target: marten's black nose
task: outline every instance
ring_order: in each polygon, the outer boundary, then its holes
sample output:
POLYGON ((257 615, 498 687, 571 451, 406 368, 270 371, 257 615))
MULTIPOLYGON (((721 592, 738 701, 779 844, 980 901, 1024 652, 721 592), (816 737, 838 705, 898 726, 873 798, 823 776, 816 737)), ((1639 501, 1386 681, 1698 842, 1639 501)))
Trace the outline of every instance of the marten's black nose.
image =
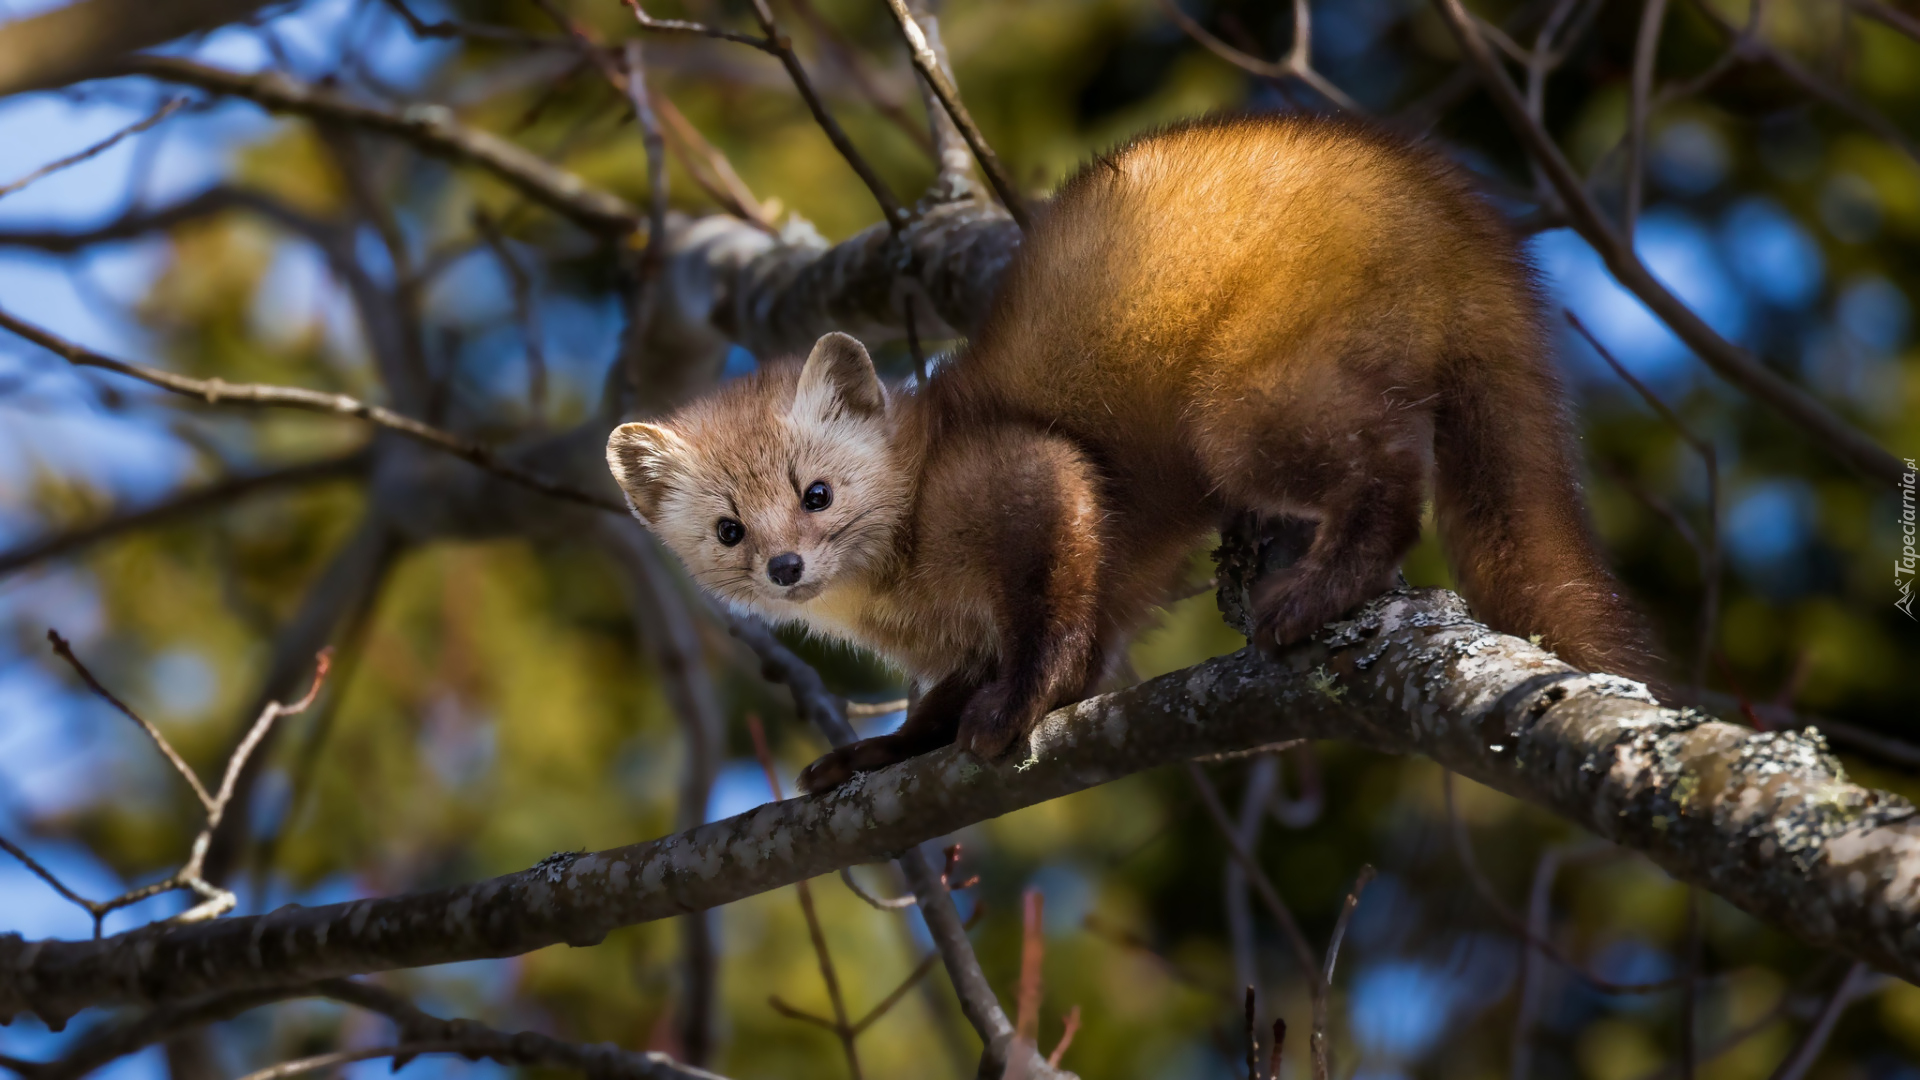
POLYGON ((778 555, 769 560, 767 570, 769 579, 778 586, 787 587, 797 584, 802 578, 804 567, 803 558, 797 553, 790 552, 778 555))

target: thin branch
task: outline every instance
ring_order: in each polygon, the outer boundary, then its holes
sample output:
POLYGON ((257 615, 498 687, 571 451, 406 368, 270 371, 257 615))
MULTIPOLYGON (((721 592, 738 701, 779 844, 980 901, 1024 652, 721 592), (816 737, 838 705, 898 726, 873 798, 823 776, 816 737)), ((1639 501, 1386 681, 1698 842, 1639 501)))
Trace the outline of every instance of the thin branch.
MULTIPOLYGON (((1534 1076, 1532 1032, 1542 1004, 1543 994, 1539 986, 1542 976, 1542 952, 1529 947, 1522 953, 1516 1016, 1510 1040, 1509 1073, 1511 1080, 1530 1080, 1534 1076)), ((1596 841, 1573 847, 1548 847, 1537 862, 1529 894, 1526 924, 1528 940, 1546 940, 1550 931, 1552 888, 1562 863, 1568 858, 1580 859, 1615 852, 1613 847, 1596 841)))
POLYGON ((1338 955, 1352 916, 1360 901, 1363 891, 1377 874, 1371 865, 1363 864, 1356 877, 1354 885, 1345 898, 1327 947, 1322 981, 1331 987, 1333 981, 1338 955))
POLYGON ((166 523, 262 492, 366 474, 373 458, 363 449, 345 455, 281 468, 231 476, 140 508, 122 511, 95 522, 30 541, 0 554, 0 575, 11 573, 36 563, 74 551, 121 534, 166 523))
MULTIPOLYGON (((902 0, 886 0, 904 37, 914 64, 934 92, 948 115, 959 129, 996 194, 1023 233, 1030 232, 1032 223, 1029 210, 1009 175, 968 112, 952 79, 948 77, 924 31, 902 0)), ((756 4, 764 4, 765 0, 755 0, 756 4)))
POLYGON ((305 697, 291 704, 269 703, 231 756, 218 793, 210 796, 195 772, 156 728, 107 690, 73 652, 69 643, 51 628, 47 635, 55 652, 68 662, 90 689, 140 726, 193 790, 205 813, 205 824, 192 843, 187 862, 168 877, 106 901, 89 901, 68 889, 17 848, 0 837, 0 844, 49 882, 64 897, 86 910, 93 918, 95 940, 101 936, 106 915, 159 894, 180 889, 189 889, 202 899, 199 904, 162 922, 173 924, 197 922, 226 913, 237 903, 234 894, 209 883, 203 873, 208 850, 234 792, 235 781, 268 729, 281 716, 298 714, 311 706, 325 679, 331 656, 325 649, 318 654, 313 682, 305 697))
POLYGON ((1305 935, 1269 877, 1260 866, 1255 856, 1241 841, 1211 781, 1197 763, 1188 760, 1186 769, 1209 816, 1228 845, 1230 854, 1245 870, 1249 880, 1272 916, 1280 926, 1307 983, 1312 1014, 1310 1045, 1315 1080, 1328 1080, 1331 1071, 1327 1042, 1328 1006, 1328 983, 1305 935))
POLYGON ((1880 0, 1845 0, 1848 4, 1861 14, 1879 21, 1916 41, 1920 41, 1920 18, 1899 10, 1880 0))
POLYGON ((1717 638, 1723 573, 1719 518, 1720 480, 1717 452, 1712 443, 1693 432, 1677 413, 1615 357, 1571 310, 1564 310, 1564 317, 1621 379, 1630 385, 1649 406, 1699 455, 1705 471, 1706 483, 1707 521, 1704 536, 1695 533, 1678 513, 1655 504, 1655 508, 1670 520, 1695 549, 1704 590, 1700 607, 1692 685, 1696 695, 1704 689, 1707 667, 1717 638))
POLYGON ((1685 979, 1678 977, 1643 983, 1619 983, 1596 975, 1568 956, 1546 936, 1535 932, 1529 921, 1523 920, 1506 905, 1480 868, 1475 856, 1465 820, 1458 814, 1454 798, 1453 776, 1451 771, 1442 771, 1442 782, 1452 841, 1463 869, 1475 890, 1508 928, 1519 935, 1529 947, 1564 967, 1602 993, 1636 995, 1663 992, 1681 986, 1685 979))
MULTIPOLYGON (((1028 888, 1023 895, 1022 941, 1018 988, 1016 997, 1015 1046, 1037 1051, 1045 946, 1044 931, 1044 894, 1037 889, 1028 888)), ((1015 1053, 1004 1075, 1009 1080, 1025 1080, 1027 1063, 1033 1059, 1026 1053, 1015 1053)))
POLYGON ((54 874, 30 856, 27 852, 0 835, 0 847, 21 862, 26 868, 44 881, 65 899, 91 912, 95 906, 93 902, 77 894, 67 886, 54 874))
POLYGON ((849 719, 866 719, 888 715, 904 711, 909 708, 909 699, 901 699, 878 702, 847 702, 844 708, 845 714, 849 719))
POLYGON ((636 38, 627 40, 623 56, 626 93, 641 132, 647 156, 648 192, 648 236, 639 260, 638 277, 632 307, 629 341, 623 351, 630 388, 637 399, 644 381, 643 352, 639 345, 651 323, 664 256, 668 194, 665 147, 659 124, 651 104, 641 41, 636 38))
POLYGON ((1743 36, 1712 4, 1694 0, 1694 7, 1734 42, 1741 45, 1746 55, 1763 60, 1816 98, 1849 117, 1920 164, 1920 143, 1895 121, 1864 103, 1842 86, 1831 81, 1757 35, 1743 36))
MULTIPOLYGON (((839 1038, 852 1080, 861 1080, 862 1072, 856 1046, 857 1033, 850 1022, 838 975, 813 900, 809 883, 801 880, 796 887, 810 939, 833 1013, 829 1027, 839 1038)), ((774 801, 782 800, 783 795, 774 763, 762 726, 757 716, 748 714, 747 724, 757 758, 761 766, 774 801)), ((801 1018, 814 1019, 796 1011, 788 1014, 801 1018)))
POLYGON ((1771 1076, 1769 1080, 1802 1080, 1818 1060, 1842 1014, 1853 1001, 1860 986, 1869 980, 1871 972, 1867 964, 1856 962, 1850 965, 1822 1006, 1813 1024, 1771 1076))
POLYGON ((897 96, 887 91, 869 66, 864 55, 828 20, 823 16, 811 0, 791 0, 791 5, 819 41, 839 62, 840 66, 870 104, 909 139, 922 149, 932 153, 936 152, 934 141, 925 127, 916 121, 897 96))
POLYGON ((1701 915, 1698 889, 1687 888, 1685 929, 1682 947, 1682 982, 1677 1022, 1679 1027, 1678 1052, 1681 1080, 1694 1080, 1698 1063, 1697 1037, 1702 945, 1701 915))
POLYGON ((831 745, 838 747, 855 740, 859 736, 847 722, 841 701, 827 689, 818 672, 782 643, 767 624, 753 616, 738 614, 711 601, 709 606, 722 620, 732 635, 747 645, 760 658, 762 678, 787 685, 801 718, 818 729, 831 745))
POLYGON ((1599 254, 1617 281, 1637 296, 1710 367, 1810 435, 1817 444, 1866 475, 1896 484, 1904 469, 1896 458, 1796 386, 1774 373, 1749 352, 1726 340, 1652 274, 1624 237, 1603 217, 1580 178, 1544 129, 1527 114, 1524 103, 1458 0, 1434 0, 1504 117, 1542 167, 1565 205, 1571 224, 1599 254))
POLYGON ((871 193, 889 227, 897 230, 911 216, 855 146, 826 106, 798 58, 789 39, 780 29, 766 0, 752 0, 753 10, 765 36, 759 38, 679 20, 657 20, 647 15, 636 0, 623 0, 643 28, 709 36, 748 45, 773 56, 780 61, 821 130, 871 193))
POLYGON ((331 88, 303 83, 271 69, 258 74, 237 73, 174 57, 142 56, 127 60, 118 73, 141 75, 252 101, 266 109, 362 128, 406 141, 424 153, 469 163, 487 171, 532 199, 595 233, 621 235, 635 230, 642 216, 626 201, 592 186, 577 175, 554 166, 521 147, 495 135, 460 124, 452 110, 442 105, 416 104, 399 111, 358 102, 331 88))
POLYGON ((53 629, 49 628, 46 635, 55 654, 70 665, 92 692, 135 723, 146 734, 176 771, 187 783, 195 795, 204 812, 211 813, 216 804, 196 773, 185 761, 156 727, 142 717, 101 684, 73 651, 69 642, 53 629))
POLYGON ((1185 33, 1217 56, 1257 77, 1271 81, 1295 78, 1309 86, 1343 111, 1365 116, 1366 110, 1353 99, 1317 72, 1310 62, 1311 36, 1310 8, 1306 0, 1294 0, 1295 37, 1287 56, 1278 62, 1265 61, 1234 47, 1210 32, 1204 26, 1180 9, 1175 0, 1158 0, 1159 7, 1185 33))
POLYGON ((539 312, 532 277, 510 246, 492 217, 477 207, 472 216, 476 230, 495 257, 507 279, 516 322, 521 330, 528 371, 528 407, 538 425, 546 415, 548 383, 539 312))
POLYGON ((778 53, 775 43, 768 39, 686 20, 653 18, 646 13, 635 0, 621 0, 633 13, 641 28, 656 31, 701 36, 743 44, 777 57, 778 53))
POLYGON ((1629 240, 1633 237, 1642 206, 1644 182, 1644 149, 1657 53, 1669 0, 1646 0, 1636 40, 1630 87, 1630 102, 1627 141, 1626 193, 1621 230, 1629 240))
POLYGON ((189 101, 184 97, 176 97, 166 102, 152 114, 81 151, 48 164, 11 183, 0 186, 0 199, 16 192, 49 175, 98 156, 128 137, 147 131, 171 116, 189 101))
POLYGON ((371 405, 348 396, 302 388, 262 384, 230 383, 218 378, 198 379, 103 356, 0 310, 0 326, 47 349, 76 366, 108 370, 211 405, 231 403, 243 405, 281 407, 345 416, 366 421, 453 454, 483 469, 549 496, 624 515, 630 511, 626 506, 611 499, 581 491, 534 474, 500 459, 491 448, 379 406, 371 405))
POLYGON ((398 15, 416 37, 449 40, 463 39, 515 45, 535 49, 553 49, 570 47, 569 41, 559 36, 536 34, 507 27, 454 19, 442 19, 429 23, 422 19, 408 7, 404 0, 385 0, 386 6, 398 15))
POLYGON ((671 100, 663 96, 654 101, 654 105, 670 144, 695 182, 724 209, 769 233, 776 233, 773 211, 754 196, 724 153, 709 142, 671 100))
MULTIPOLYGON (((473 1059, 483 1058, 505 1065, 549 1065, 584 1071, 588 1076, 608 1080, 726 1080, 712 1072, 677 1062, 663 1053, 627 1051, 609 1043, 586 1045, 568 1042, 535 1032, 506 1032, 470 1019, 444 1019, 428 1014, 399 995, 371 983, 341 979, 318 982, 311 991, 343 1003, 383 1014, 396 1023, 402 1044, 446 1042, 458 1044, 454 1051, 473 1059)), ((413 1049, 395 1058, 396 1071, 416 1053, 436 1052, 413 1049)))

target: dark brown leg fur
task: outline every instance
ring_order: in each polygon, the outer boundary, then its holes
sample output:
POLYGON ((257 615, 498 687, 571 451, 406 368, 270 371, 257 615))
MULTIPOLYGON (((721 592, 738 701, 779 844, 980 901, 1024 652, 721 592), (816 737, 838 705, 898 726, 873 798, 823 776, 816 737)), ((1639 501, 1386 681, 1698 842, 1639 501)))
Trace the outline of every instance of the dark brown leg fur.
POLYGON ((825 791, 844 783, 856 772, 874 771, 953 743, 964 709, 984 680, 971 672, 952 675, 934 685, 914 704, 901 728, 890 734, 856 741, 822 756, 801 773, 797 784, 803 792, 825 791))
POLYGON ((1271 395, 1249 396, 1223 406, 1208 422, 1202 449, 1222 498, 1249 508, 1260 519, 1267 552, 1264 575, 1254 585, 1255 641, 1270 652, 1289 646, 1393 585, 1400 560, 1418 539, 1431 426, 1427 414, 1386 368, 1364 374, 1321 366, 1302 383, 1276 385, 1271 395), (1311 541, 1303 545, 1305 522, 1312 522, 1311 541))
POLYGON ((998 473, 1005 478, 983 522, 990 531, 991 563, 983 568, 993 587, 1000 656, 995 676, 964 709, 957 743, 990 760, 1004 756, 1032 731, 1042 716, 1056 705, 1083 698, 1101 670, 1099 640, 1103 556, 1099 490, 1084 457, 1062 439, 1037 436, 1004 439, 1003 452, 1012 452, 998 473))

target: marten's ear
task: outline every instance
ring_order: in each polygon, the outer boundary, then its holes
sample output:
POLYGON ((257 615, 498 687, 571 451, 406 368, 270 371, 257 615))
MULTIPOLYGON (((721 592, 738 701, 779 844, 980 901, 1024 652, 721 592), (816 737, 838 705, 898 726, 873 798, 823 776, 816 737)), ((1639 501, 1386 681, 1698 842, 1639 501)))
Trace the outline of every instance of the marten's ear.
POLYGON ((857 339, 835 331, 819 339, 805 363, 799 381, 794 410, 828 418, 842 411, 864 418, 884 412, 886 404, 885 392, 866 349, 857 339))
POLYGON ((611 433, 607 447, 607 460, 611 473, 625 492, 636 513, 643 521, 652 522, 664 493, 674 457, 685 450, 685 442, 670 429, 656 424, 635 422, 621 425, 611 433))

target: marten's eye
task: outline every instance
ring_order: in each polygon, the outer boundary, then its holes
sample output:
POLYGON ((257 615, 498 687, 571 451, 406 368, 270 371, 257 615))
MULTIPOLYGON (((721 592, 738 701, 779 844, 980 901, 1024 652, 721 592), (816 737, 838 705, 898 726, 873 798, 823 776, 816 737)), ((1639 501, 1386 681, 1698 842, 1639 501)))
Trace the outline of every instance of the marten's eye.
POLYGON ((831 505, 833 497, 831 488, 825 481, 816 481, 807 487, 802 497, 802 505, 804 510, 811 512, 821 511, 831 505))
POLYGON ((716 524, 716 534, 719 541, 723 546, 730 547, 737 545, 744 537, 745 530, 743 525, 735 519, 722 517, 716 524))

